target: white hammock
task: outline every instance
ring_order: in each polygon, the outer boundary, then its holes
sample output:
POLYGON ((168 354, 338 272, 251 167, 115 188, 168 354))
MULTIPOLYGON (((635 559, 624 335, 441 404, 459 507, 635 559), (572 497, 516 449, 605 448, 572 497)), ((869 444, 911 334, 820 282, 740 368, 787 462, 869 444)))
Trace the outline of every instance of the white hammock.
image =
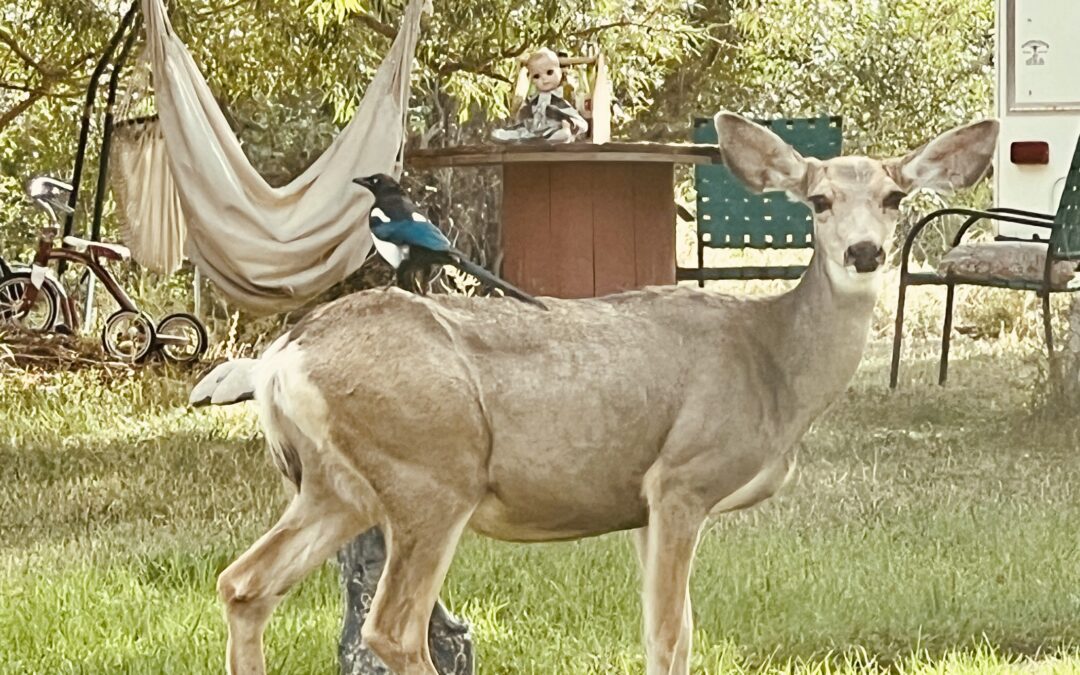
POLYGON ((306 171, 287 185, 272 188, 252 167, 186 47, 173 32, 162 0, 142 0, 160 129, 163 133, 169 168, 188 228, 186 255, 234 302, 252 311, 275 312, 292 309, 345 278, 363 263, 372 245, 366 218, 373 198, 351 182, 351 178, 381 172, 399 176, 412 65, 424 0, 411 0, 394 43, 376 73, 350 123, 306 171))
POLYGON ((181 267, 187 230, 186 221, 167 160, 164 138, 157 120, 149 120, 136 124, 126 124, 116 127, 112 150, 113 164, 109 169, 114 195, 118 204, 123 241, 130 248, 133 258, 146 268, 165 274, 171 274, 181 267))

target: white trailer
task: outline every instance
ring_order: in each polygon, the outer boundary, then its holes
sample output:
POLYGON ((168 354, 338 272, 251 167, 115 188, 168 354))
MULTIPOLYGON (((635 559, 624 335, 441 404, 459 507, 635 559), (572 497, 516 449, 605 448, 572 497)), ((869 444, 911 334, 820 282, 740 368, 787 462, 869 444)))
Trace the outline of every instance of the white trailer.
MULTIPOLYGON (((997 0, 997 85, 996 108, 1002 127, 995 166, 994 189, 996 205, 1046 213, 1055 213, 1080 131, 1080 0, 997 0)), ((1035 229, 1001 223, 999 233, 1012 236, 1031 236, 1035 229)))

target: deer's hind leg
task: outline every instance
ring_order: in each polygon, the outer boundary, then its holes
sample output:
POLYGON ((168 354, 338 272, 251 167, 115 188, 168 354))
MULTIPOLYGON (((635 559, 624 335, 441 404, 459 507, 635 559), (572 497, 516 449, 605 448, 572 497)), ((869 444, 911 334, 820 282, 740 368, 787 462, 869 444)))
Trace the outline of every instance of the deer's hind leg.
POLYGON ((383 531, 386 540, 387 558, 369 614, 362 628, 363 642, 397 675, 439 675, 431 659, 428 641, 428 627, 443 581, 451 563, 459 538, 481 497, 479 490, 467 497, 455 490, 428 494, 396 495, 392 498, 383 497, 385 516, 383 531))
POLYGON ((262 641, 263 630, 274 609, 291 587, 371 524, 371 520, 354 505, 347 504, 328 492, 319 491, 311 482, 306 481, 276 524, 218 577, 218 592, 225 606, 229 631, 227 650, 227 670, 233 675, 263 675, 265 668, 262 641))

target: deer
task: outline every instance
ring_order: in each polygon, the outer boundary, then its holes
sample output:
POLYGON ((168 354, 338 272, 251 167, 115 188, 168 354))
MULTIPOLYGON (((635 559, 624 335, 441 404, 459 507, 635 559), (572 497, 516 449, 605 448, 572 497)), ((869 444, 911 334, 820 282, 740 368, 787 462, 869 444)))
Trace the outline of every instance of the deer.
POLYGON ((227 668, 234 675, 260 675, 266 671, 261 636, 272 611, 290 588, 368 527, 382 528, 388 559, 362 632, 363 642, 397 675, 438 675, 428 652, 427 626, 463 530, 511 542, 572 540, 632 529, 641 568, 647 675, 687 675, 691 659, 692 618, 689 580, 701 530, 711 517, 752 506, 775 494, 793 472, 797 444, 817 418, 844 393, 862 358, 902 198, 916 188, 944 191, 972 185, 988 172, 1000 125, 993 118, 954 128, 904 156, 881 160, 851 155, 825 160, 802 156, 769 130, 732 112, 714 117, 721 160, 752 192, 781 191, 811 207, 814 223, 813 252, 808 268, 793 289, 767 297, 741 297, 684 286, 652 287, 591 299, 544 299, 548 312, 504 297, 417 296, 395 288, 362 291, 319 307, 274 341, 259 358, 225 363, 196 384, 192 402, 225 404, 253 398, 272 460, 292 485, 293 496, 279 521, 220 575, 217 586, 228 624, 227 668))

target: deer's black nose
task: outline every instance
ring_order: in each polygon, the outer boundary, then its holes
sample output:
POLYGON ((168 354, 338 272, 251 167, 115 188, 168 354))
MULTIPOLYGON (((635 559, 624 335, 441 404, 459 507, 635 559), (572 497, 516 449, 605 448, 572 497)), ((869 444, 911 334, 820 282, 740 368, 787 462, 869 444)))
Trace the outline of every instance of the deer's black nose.
POLYGON ((845 266, 850 265, 854 265, 857 272, 863 273, 876 271, 879 267, 884 264, 885 255, 882 247, 868 241, 865 241, 849 246, 845 253, 845 266))

